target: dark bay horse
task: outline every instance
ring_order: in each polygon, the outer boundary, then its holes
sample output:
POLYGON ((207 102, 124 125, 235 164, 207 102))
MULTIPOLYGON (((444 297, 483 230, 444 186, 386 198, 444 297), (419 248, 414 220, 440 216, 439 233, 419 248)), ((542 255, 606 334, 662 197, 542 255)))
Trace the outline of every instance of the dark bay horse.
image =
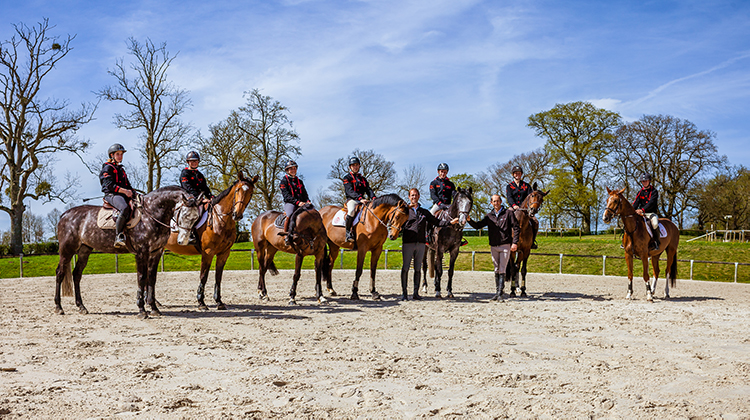
POLYGON ((135 253, 138 281, 137 302, 140 318, 149 318, 144 306, 144 300, 147 299, 153 315, 160 315, 154 295, 157 270, 159 261, 170 234, 170 220, 175 218, 179 231, 179 242, 188 243, 190 230, 200 215, 197 200, 177 186, 169 186, 154 190, 142 197, 142 217, 140 223, 126 231, 126 248, 114 248, 115 229, 102 229, 97 226, 97 218, 101 206, 85 205, 72 208, 63 213, 57 226, 60 259, 56 271, 55 305, 57 314, 65 314, 61 305, 61 286, 66 297, 71 295, 71 277, 75 294, 75 301, 80 313, 88 313, 82 302, 80 291, 80 281, 90 255, 94 250, 105 253, 135 253), (71 273, 71 261, 75 254, 79 257, 71 273))
POLYGON ((259 267, 259 275, 258 290, 260 299, 268 300, 268 296, 265 281, 266 272, 277 275, 278 271, 274 263, 274 257, 278 250, 295 255, 295 268, 290 295, 289 305, 296 304, 296 291, 298 282, 301 275, 301 267, 305 256, 310 255, 315 256, 316 296, 319 303, 323 304, 327 302, 322 293, 321 278, 330 274, 328 255, 328 237, 320 213, 311 206, 303 206, 293 213, 292 217, 296 217, 296 227, 290 237, 290 245, 285 244, 284 236, 278 235, 284 229, 276 227, 274 222, 281 212, 277 211, 267 211, 257 217, 253 223, 251 229, 255 248, 258 255, 259 267))
MULTIPOLYGON (((648 232, 651 228, 646 223, 643 217, 637 214, 633 206, 623 195, 625 189, 612 191, 607 188, 608 195, 606 207, 603 217, 603 221, 609 223, 615 215, 620 217, 624 225, 623 243, 628 270, 628 276, 629 282, 627 299, 632 299, 633 285, 633 260, 634 256, 641 259, 643 267, 643 278, 646 285, 647 295, 647 300, 652 303, 659 274, 659 257, 666 249, 667 255, 665 298, 669 298, 669 286, 676 287, 677 265, 677 251, 679 243, 679 230, 670 219, 662 218, 658 219, 660 223, 666 230, 667 236, 661 239, 661 247, 657 250, 650 250, 649 246, 651 238, 648 232), (653 268, 654 283, 649 286, 648 260, 650 256, 653 268)), ((659 234, 658 228, 654 234, 659 234)))
POLYGON ((223 270, 237 236, 237 221, 241 220, 244 212, 252 196, 258 176, 251 178, 245 178, 240 170, 234 184, 219 194, 212 200, 207 221, 196 230, 196 239, 199 243, 181 245, 178 239, 178 232, 173 232, 170 236, 166 248, 175 253, 183 255, 201 255, 200 282, 197 293, 197 301, 201 310, 209 310, 204 301, 204 292, 212 261, 216 256, 214 298, 218 310, 226 310, 226 306, 221 299, 221 283, 223 270))
POLYGON ((459 186, 454 192, 451 206, 447 209, 439 211, 436 215, 439 219, 448 220, 459 218, 459 224, 443 227, 436 227, 431 234, 425 255, 426 262, 423 266, 422 289, 425 294, 427 290, 427 272, 429 268, 430 277, 434 277, 435 295, 441 298, 441 279, 443 272, 443 254, 447 252, 450 257, 448 273, 448 280, 446 288, 447 298, 453 298, 452 284, 455 262, 458 256, 463 236, 463 229, 473 206, 473 188, 463 189, 459 186))
MULTIPOLYGON (((364 260, 367 252, 371 252, 370 271, 371 280, 370 290, 373 300, 380 300, 380 296, 375 287, 375 277, 379 258, 383 250, 383 245, 388 237, 395 241, 408 218, 408 205, 396 194, 388 194, 376 198, 363 207, 360 223, 356 225, 357 262, 355 277, 353 284, 351 299, 359 300, 358 290, 359 280, 363 271, 364 260)), ((352 249, 354 244, 346 241, 344 226, 333 226, 333 219, 337 212, 343 208, 339 206, 325 206, 320 211, 329 238, 330 256, 330 264, 327 277, 327 286, 330 293, 335 294, 332 287, 332 268, 341 248, 352 249)))
POLYGON ((550 191, 544 192, 537 189, 537 183, 535 182, 532 187, 532 192, 528 195, 519 208, 515 210, 514 214, 519 224, 520 229, 518 246, 516 251, 511 251, 510 254, 507 273, 511 281, 510 297, 516 297, 516 287, 520 285, 520 297, 526 297, 526 285, 527 263, 533 242, 533 228, 531 224, 531 217, 535 216, 541 208, 544 198, 550 191), (519 285, 519 272, 522 276, 519 285))

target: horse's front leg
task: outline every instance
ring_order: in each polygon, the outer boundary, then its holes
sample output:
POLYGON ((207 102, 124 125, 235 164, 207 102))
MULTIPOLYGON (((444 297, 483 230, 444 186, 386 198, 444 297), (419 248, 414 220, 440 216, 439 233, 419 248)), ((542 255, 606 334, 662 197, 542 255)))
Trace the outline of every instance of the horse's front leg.
POLYGON ((633 254, 626 252, 625 256, 628 273, 628 281, 629 279, 628 287, 628 291, 626 299, 631 300, 633 293, 633 254))
POLYGON ((151 309, 151 315, 156 316, 160 316, 162 315, 157 306, 157 302, 155 296, 155 286, 159 263, 163 251, 159 251, 151 254, 149 257, 148 266, 148 283, 147 287, 146 300, 151 309))
POLYGON ((529 257, 528 253, 523 260, 521 262, 521 285, 520 287, 521 291, 520 296, 523 297, 527 297, 526 288, 527 261, 529 257))
POLYGON ((297 305, 296 298, 296 293, 298 282, 301 276, 301 268, 304 257, 301 253, 297 253, 295 257, 295 270, 293 276, 292 282, 292 286, 289 294, 290 296, 289 305, 297 305))
POLYGON ((379 294, 376 290, 375 285, 375 280, 379 259, 382 252, 382 246, 378 248, 371 250, 370 275, 371 282, 370 283, 370 292, 373 299, 377 301, 381 299, 379 294))
POLYGON ((196 296, 199 310, 207 311, 209 309, 205 303, 205 288, 210 270, 211 263, 214 255, 202 254, 201 261, 201 266, 199 284, 196 296))
POLYGON ((148 319, 148 314, 145 309, 145 300, 147 292, 148 280, 148 264, 149 266, 148 255, 140 254, 136 255, 137 279, 138 288, 137 291, 137 305, 139 309, 138 318, 143 319, 148 319))
POLYGON ((656 286, 658 281, 658 277, 660 273, 659 262, 659 255, 658 255, 651 257, 651 261, 653 270, 653 281, 650 286, 650 291, 652 295, 655 295, 656 286))
POLYGON ((231 249, 227 249, 225 252, 216 256, 215 280, 214 293, 213 297, 215 302, 217 305, 217 310, 225 310, 227 309, 226 305, 222 302, 221 295, 221 284, 223 273, 224 268, 231 251, 231 249))
POLYGON ((329 243, 329 253, 328 257, 329 259, 329 263, 327 269, 325 273, 325 277, 327 290, 330 296, 337 296, 337 294, 333 288, 332 281, 332 275, 334 264, 339 253, 339 246, 333 246, 331 241, 329 243))
POLYGON ((355 274, 355 279, 353 283, 351 299, 354 300, 360 300, 358 293, 359 280, 363 271, 363 268, 366 251, 363 246, 360 247, 358 247, 357 254, 357 262, 355 274))
POLYGON ((78 258, 74 269, 72 272, 72 277, 74 289, 75 302, 80 314, 88 314, 88 311, 83 304, 80 289, 80 282, 82 277, 82 273, 87 264, 90 254, 94 249, 84 246, 79 249, 78 258))
POLYGON ((423 260, 422 269, 422 277, 421 281, 422 293, 425 294, 427 293, 427 281, 429 265, 431 264, 434 257, 434 253, 431 249, 426 247, 425 256, 423 260))
POLYGON ((328 302, 323 295, 322 288, 322 279, 325 275, 323 268, 324 264, 324 259, 327 257, 322 250, 318 255, 315 256, 315 288, 316 297, 319 304, 324 304, 328 302))
POLYGON ((434 281, 435 293, 435 297, 442 298, 441 293, 441 279, 443 272, 443 263, 442 265, 443 258, 443 254, 440 250, 436 250, 434 255, 434 264, 435 276, 434 281))
POLYGON ((648 254, 646 254, 641 256, 641 258, 643 269, 643 276, 644 282, 646 289, 646 298, 648 302, 653 302, 653 298, 650 287, 649 282, 650 284, 649 271, 648 267, 649 261, 648 254))
POLYGON ((446 288, 447 293, 446 298, 454 298, 452 291, 452 283, 455 264, 457 258, 460 250, 460 249, 457 245, 450 253, 450 258, 448 274, 448 280, 446 288))

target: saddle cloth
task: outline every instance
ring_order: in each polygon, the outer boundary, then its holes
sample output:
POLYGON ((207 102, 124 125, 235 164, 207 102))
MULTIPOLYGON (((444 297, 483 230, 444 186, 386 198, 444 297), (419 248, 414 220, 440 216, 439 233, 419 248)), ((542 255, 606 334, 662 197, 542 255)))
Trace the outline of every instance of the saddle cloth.
MULTIPOLYGON (((194 229, 197 229, 204 225, 207 221, 209 212, 204 210, 201 210, 202 213, 197 223, 195 224, 194 229)), ((178 232, 179 230, 177 226, 176 220, 173 218, 170 222, 170 228, 171 232, 178 232)))
POLYGON ((274 224, 276 228, 281 229, 285 228, 284 227, 284 223, 286 218, 286 215, 283 211, 275 220, 274 224))
MULTIPOLYGON (((667 232, 666 229, 662 223, 660 221, 659 226, 659 238, 663 238, 667 236, 667 232)), ((653 229, 647 229, 648 232, 651 237, 653 237, 652 230, 653 229)), ((650 222, 646 219, 644 219, 647 225, 647 227, 650 222)))
MULTIPOLYGON (((332 226, 345 227, 345 221, 347 212, 345 208, 340 209, 334 216, 332 220, 332 226)), ((359 222, 362 211, 356 213, 353 223, 352 221, 352 226, 356 226, 359 222)))
MULTIPOLYGON (((97 226, 102 229, 116 229, 116 216, 112 217, 115 212, 120 213, 115 209, 110 209, 102 207, 99 211, 97 217, 97 226)), ((129 230, 135 226, 140 222, 141 216, 141 211, 139 207, 136 207, 132 213, 131 217, 126 226, 129 230)))

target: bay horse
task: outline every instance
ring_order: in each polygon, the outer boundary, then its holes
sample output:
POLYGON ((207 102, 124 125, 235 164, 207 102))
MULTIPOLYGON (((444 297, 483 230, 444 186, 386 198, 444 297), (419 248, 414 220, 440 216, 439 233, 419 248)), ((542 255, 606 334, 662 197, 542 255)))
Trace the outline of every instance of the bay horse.
MULTIPOLYGON (((375 287, 375 279, 378 261, 383 249, 383 245, 388 237, 395 241, 408 218, 408 207, 405 201, 396 194, 386 194, 375 199, 363 206, 360 220, 356 227, 357 263, 351 298, 353 300, 359 300, 358 287, 363 270, 364 260, 367 252, 371 252, 370 271, 370 292, 373 300, 380 300, 380 296, 375 287)), ((330 205, 322 208, 320 212, 329 238, 330 256, 330 263, 326 277, 328 290, 331 294, 335 295, 332 285, 332 268, 341 248, 352 249, 355 244, 346 241, 345 230, 344 226, 333 226, 333 218, 342 207, 330 205)))
POLYGON ((216 258, 214 292, 213 297, 218 310, 227 310, 226 306, 221 299, 221 282, 225 265, 237 236, 237 221, 242 219, 245 210, 252 196, 258 177, 248 178, 244 177, 242 171, 238 171, 237 179, 234 184, 217 195, 211 200, 206 222, 196 230, 195 235, 197 243, 181 245, 178 239, 178 232, 172 232, 167 243, 166 248, 174 253, 184 255, 201 255, 200 281, 197 292, 197 299, 200 310, 209 310, 204 300, 205 296, 205 288, 213 259, 216 258))
POLYGON ((315 286, 316 298, 320 304, 328 303, 322 293, 321 278, 329 274, 328 245, 328 238, 321 214, 310 205, 298 208, 290 217, 296 218, 296 226, 293 232, 289 233, 289 246, 285 241, 284 236, 279 235, 285 229, 276 226, 274 222, 283 213, 279 211, 267 211, 258 216, 254 221, 251 228, 253 240, 259 263, 259 274, 258 287, 259 299, 268 300, 268 296, 265 281, 266 271, 276 276, 278 272, 274 262, 274 255, 279 251, 295 254, 295 269, 292 281, 289 304, 296 305, 296 291, 298 282, 301 276, 301 267, 305 256, 311 255, 315 256, 315 286))
MULTIPOLYGON (((628 270, 628 276, 629 282, 627 299, 632 299, 633 285, 633 259, 635 255, 642 260, 643 268, 643 276, 647 292, 647 300, 652 303, 659 274, 659 257, 666 249, 667 255, 665 299, 669 299, 669 286, 676 287, 677 265, 677 251, 679 243, 679 231, 672 221, 666 218, 660 218, 658 222, 666 228, 667 236, 661 239, 661 247, 657 250, 650 250, 651 238, 648 231, 651 229, 642 216, 638 215, 632 205, 623 195, 625 188, 621 190, 611 190, 607 188, 608 195, 603 221, 609 223, 615 215, 620 217, 624 225, 623 243, 628 270), (653 268, 654 282, 649 287, 648 260, 650 256, 653 268)), ((652 234, 659 234, 659 228, 652 234)))
POLYGON ((159 261, 170 234, 170 220, 175 219, 179 232, 179 242, 188 243, 190 230, 197 220, 200 214, 197 200, 178 186, 166 186, 142 196, 142 217, 139 223, 126 231, 126 248, 114 247, 115 230, 98 228, 97 219, 101 206, 85 205, 72 208, 63 213, 57 225, 59 245, 59 263, 56 270, 56 287, 55 296, 56 314, 65 314, 61 305, 61 287, 65 296, 73 295, 70 284, 72 279, 75 301, 80 313, 87 314, 87 310, 83 304, 80 292, 80 281, 90 255, 94 250, 104 253, 135 253, 138 286, 137 295, 137 305, 139 309, 139 318, 146 319, 149 315, 145 310, 144 300, 148 300, 152 315, 162 315, 156 306, 155 291, 156 277, 159 261), (75 254, 79 257, 71 273, 71 261, 75 254))
POLYGON ((526 288, 527 263, 530 253, 534 235, 531 223, 531 217, 535 216, 541 208, 544 198, 550 191, 544 192, 537 189, 537 183, 535 182, 532 187, 532 192, 526 197, 521 205, 514 213, 519 225, 519 240, 516 251, 511 251, 509 259, 507 272, 511 283, 510 297, 516 297, 516 289, 520 286, 520 297, 527 297, 526 288), (519 284, 519 272, 522 276, 519 284))
POLYGON ((425 254, 425 263, 423 267, 422 285, 423 293, 427 293, 427 272, 429 268, 430 277, 434 277, 435 296, 441 298, 441 279, 443 272, 443 253, 449 253, 448 281, 446 286, 447 298, 453 298, 452 287, 453 273, 463 237, 463 229, 473 206, 473 188, 464 189, 459 186, 454 192, 451 206, 447 209, 438 211, 435 216, 442 220, 451 220, 459 217, 459 224, 442 227, 436 227, 431 233, 425 254))

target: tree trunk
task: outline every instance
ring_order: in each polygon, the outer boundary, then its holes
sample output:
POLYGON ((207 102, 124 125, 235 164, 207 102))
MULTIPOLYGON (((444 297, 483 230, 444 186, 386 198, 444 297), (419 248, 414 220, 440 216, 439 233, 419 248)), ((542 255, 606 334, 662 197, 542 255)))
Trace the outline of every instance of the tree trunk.
POLYGON ((23 218, 24 206, 22 202, 21 204, 12 206, 13 213, 11 216, 11 251, 13 255, 18 255, 23 252, 23 218))

